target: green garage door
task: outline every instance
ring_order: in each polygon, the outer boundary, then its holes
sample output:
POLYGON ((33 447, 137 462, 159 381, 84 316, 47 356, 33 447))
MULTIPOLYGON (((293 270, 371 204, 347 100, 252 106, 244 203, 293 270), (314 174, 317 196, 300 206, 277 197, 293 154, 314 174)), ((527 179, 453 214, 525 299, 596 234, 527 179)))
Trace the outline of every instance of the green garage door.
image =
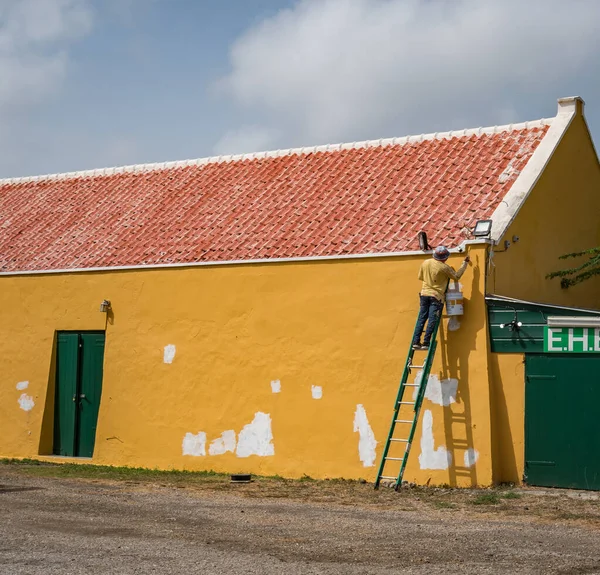
POLYGON ((600 355, 537 355, 527 354, 526 359, 525 417, 525 480, 529 485, 600 490, 600 355))

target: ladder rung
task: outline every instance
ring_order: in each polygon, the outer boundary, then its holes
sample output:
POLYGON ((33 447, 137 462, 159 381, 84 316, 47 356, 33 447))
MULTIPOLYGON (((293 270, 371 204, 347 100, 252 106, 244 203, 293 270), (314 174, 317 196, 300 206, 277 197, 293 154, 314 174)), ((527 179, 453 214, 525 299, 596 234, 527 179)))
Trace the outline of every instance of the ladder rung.
POLYGON ((389 457, 384 458, 387 460, 399 461, 403 461, 404 459, 405 458, 389 457))
POLYGON ((420 384, 416 384, 404 383, 403 385, 406 387, 419 387, 420 384))
POLYGON ((414 368, 421 369, 425 367, 424 365, 415 365, 409 364, 409 366, 408 367, 412 369, 414 368))
POLYGON ((397 403, 400 405, 415 405, 415 402, 405 402, 401 401, 397 403))
POLYGON ((404 424, 408 423, 412 424, 414 422, 411 420, 395 420, 395 423, 406 423, 404 424))
POLYGON ((402 439, 390 438, 390 441, 403 442, 408 443, 408 440, 406 439, 402 439))
POLYGON ((386 479, 393 480, 397 480, 397 477, 384 476, 380 476, 380 479, 386 479))

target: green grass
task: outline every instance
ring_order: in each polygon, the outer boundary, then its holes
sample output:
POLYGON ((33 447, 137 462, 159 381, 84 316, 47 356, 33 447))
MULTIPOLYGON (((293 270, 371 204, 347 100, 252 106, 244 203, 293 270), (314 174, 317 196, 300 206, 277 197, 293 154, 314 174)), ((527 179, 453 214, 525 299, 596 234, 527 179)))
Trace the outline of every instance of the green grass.
POLYGON ((58 463, 29 459, 0 459, 0 466, 17 466, 23 471, 31 475, 55 477, 98 478, 120 480, 146 480, 167 481, 192 480, 196 478, 223 478, 228 475, 218 473, 211 470, 205 471, 165 470, 120 466, 107 466, 86 464, 58 463))
POLYGON ((305 474, 301 478, 300 477, 298 481, 303 482, 312 482, 316 481, 315 479, 305 474))
POLYGON ((495 505, 500 503, 500 497, 495 493, 485 493, 476 497, 472 502, 473 505, 495 505))
POLYGON ((513 491, 509 491, 509 492, 502 494, 501 497, 503 499, 521 499, 522 495, 513 491))
MULTIPOLYGON (((18 467, 21 472, 30 475, 45 477, 67 478, 98 479, 171 483, 185 482, 189 483, 224 480, 229 480, 230 473, 220 473, 210 470, 204 471, 164 470, 122 466, 111 466, 55 462, 32 459, 0 459, 0 466, 11 466, 18 467)), ((313 484, 341 484, 352 486, 361 484, 365 481, 339 478, 317 480, 309 476, 305 475, 298 479, 289 479, 278 475, 268 476, 263 476, 252 474, 253 478, 268 482, 313 484)))

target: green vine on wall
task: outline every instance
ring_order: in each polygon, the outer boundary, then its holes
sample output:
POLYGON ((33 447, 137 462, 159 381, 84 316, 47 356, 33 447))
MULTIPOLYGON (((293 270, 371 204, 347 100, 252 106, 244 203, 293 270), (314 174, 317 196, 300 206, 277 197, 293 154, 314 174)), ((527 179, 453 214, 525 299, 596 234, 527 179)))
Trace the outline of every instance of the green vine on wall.
POLYGON ((552 279, 557 277, 561 277, 561 287, 565 289, 569 287, 580 283, 600 274, 600 246, 583 251, 563 255, 558 258, 563 260, 571 258, 578 258, 588 256, 588 260, 576 267, 566 269, 553 272, 546 276, 547 279, 552 279))

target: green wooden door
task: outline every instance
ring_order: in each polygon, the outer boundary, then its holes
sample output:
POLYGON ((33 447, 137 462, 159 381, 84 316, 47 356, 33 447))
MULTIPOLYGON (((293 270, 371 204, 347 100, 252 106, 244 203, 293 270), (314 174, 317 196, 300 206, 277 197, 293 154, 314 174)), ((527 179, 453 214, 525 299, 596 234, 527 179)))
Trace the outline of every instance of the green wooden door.
POLYGON ((83 333, 80 337, 81 345, 81 359, 79 401, 78 440, 78 448, 77 455, 83 457, 91 457, 93 453, 101 395, 103 366, 104 346, 105 338, 104 333, 83 333))
POLYGON ((600 356, 564 355, 527 355, 526 363, 525 412, 525 480, 529 485, 600 490, 600 356))
POLYGON ((105 334, 100 332, 88 332, 82 333, 60 332, 57 339, 57 361, 54 434, 54 453, 58 455, 71 456, 91 457, 93 453, 101 394, 105 334))
POLYGON ((59 333, 57 337, 57 348, 55 394, 54 442, 53 453, 57 455, 74 456, 76 449, 77 394, 79 362, 79 333, 59 333))

